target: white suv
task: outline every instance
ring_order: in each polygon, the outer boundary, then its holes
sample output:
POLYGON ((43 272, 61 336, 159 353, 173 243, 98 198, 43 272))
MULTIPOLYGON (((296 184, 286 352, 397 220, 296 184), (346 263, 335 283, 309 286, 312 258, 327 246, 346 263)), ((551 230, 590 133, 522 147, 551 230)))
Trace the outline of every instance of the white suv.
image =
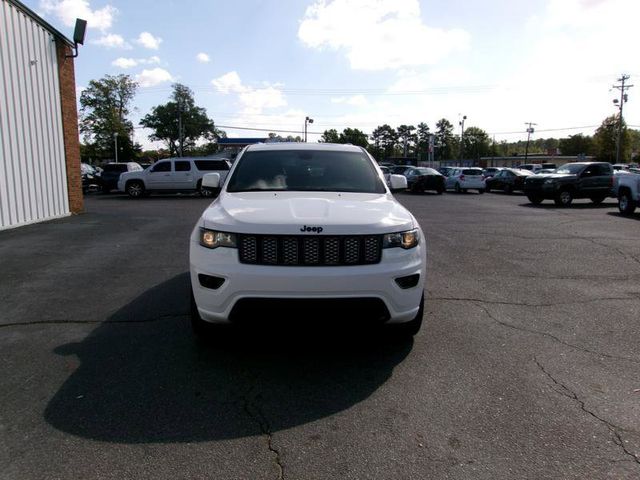
MULTIPOLYGON (((190 271, 192 287, 192 323, 196 333, 206 332, 213 325, 256 319, 257 311, 261 321, 272 313, 279 318, 292 318, 299 324, 319 316, 327 321, 346 316, 346 321, 364 321, 370 327, 377 323, 395 324, 394 328, 410 335, 417 333, 423 320, 426 249, 424 236, 416 219, 392 195, 374 159, 362 148, 349 145, 287 143, 250 145, 239 155, 219 196, 204 212, 193 230, 190 241, 190 271)), ((392 174, 390 181, 394 189, 406 189, 406 178, 392 174)), ((204 187, 219 187, 218 175, 210 174, 203 178, 204 187)))
POLYGON ((478 168, 454 168, 445 179, 445 185, 446 189, 454 189, 457 193, 465 192, 469 189, 476 189, 480 194, 485 193, 486 185, 482 169, 478 168))
POLYGON ((137 198, 151 192, 161 192, 165 193, 178 192, 199 192, 204 196, 211 196, 210 190, 201 188, 203 174, 217 172, 224 181, 231 166, 229 161, 225 159, 184 157, 161 160, 141 171, 122 173, 118 181, 118 190, 125 192, 132 197, 137 198))

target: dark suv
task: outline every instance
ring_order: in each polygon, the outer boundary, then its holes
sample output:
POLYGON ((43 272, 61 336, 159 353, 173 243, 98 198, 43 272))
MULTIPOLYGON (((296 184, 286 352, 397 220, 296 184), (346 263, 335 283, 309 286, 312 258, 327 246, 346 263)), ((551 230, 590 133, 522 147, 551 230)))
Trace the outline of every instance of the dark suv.
POLYGON ((566 164, 560 167, 552 174, 542 174, 529 176, 524 182, 524 191, 531 203, 539 204, 546 199, 554 200, 558 206, 569 206, 574 199, 587 198, 597 205, 611 194, 613 182, 613 170, 611 164, 602 162, 582 162, 566 164))

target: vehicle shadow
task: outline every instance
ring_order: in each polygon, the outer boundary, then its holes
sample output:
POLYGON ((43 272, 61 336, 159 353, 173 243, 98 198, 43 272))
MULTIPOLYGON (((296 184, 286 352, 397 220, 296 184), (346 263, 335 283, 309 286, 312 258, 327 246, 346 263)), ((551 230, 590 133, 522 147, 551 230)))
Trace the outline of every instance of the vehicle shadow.
POLYGON ((568 207, 560 206, 556 205, 553 201, 549 201, 536 205, 529 203, 523 203, 519 205, 523 207, 538 209, 556 210, 562 210, 595 209, 608 209, 617 207, 617 203, 609 203, 605 202, 600 204, 595 204, 591 202, 585 203, 578 203, 574 202, 568 207))
POLYGON ((114 314, 81 342, 63 345, 55 349, 56 354, 77 357, 79 365, 49 402, 44 413, 45 420, 57 429, 81 437, 110 442, 140 443, 188 442, 236 438, 274 432, 330 416, 365 400, 389 379, 395 366, 407 356, 413 344, 411 340, 391 340, 380 334, 362 336, 345 330, 299 329, 293 332, 280 329, 263 329, 258 332, 240 330, 203 345, 195 340, 191 332, 188 318, 189 278, 187 273, 175 277, 147 291, 114 314))
POLYGON ((631 215, 624 215, 618 211, 614 212, 609 212, 607 213, 608 215, 622 219, 626 219, 640 221, 640 214, 636 213, 631 215))

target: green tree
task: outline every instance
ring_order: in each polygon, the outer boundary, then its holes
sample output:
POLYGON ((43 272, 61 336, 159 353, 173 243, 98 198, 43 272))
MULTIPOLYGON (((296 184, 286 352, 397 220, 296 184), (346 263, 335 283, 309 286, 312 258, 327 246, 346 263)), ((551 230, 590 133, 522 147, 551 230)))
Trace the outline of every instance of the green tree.
POLYGON ((417 137, 416 152, 418 157, 422 159, 426 158, 428 152, 429 142, 429 138, 431 134, 429 126, 426 123, 422 122, 417 125, 417 132, 416 130, 417 137))
POLYGON ((477 160, 481 157, 490 155, 491 148, 488 134, 480 128, 472 126, 466 129, 464 133, 463 148, 463 158, 468 159, 475 159, 477 160))
POLYGON ((394 156, 396 147, 398 140, 398 135, 396 131, 387 124, 378 127, 373 131, 371 136, 374 144, 374 147, 372 153, 377 160, 385 159, 389 157, 394 156))
POLYGON ((103 160, 115 158, 115 147, 114 136, 117 135, 118 153, 119 161, 133 160, 140 148, 132 143, 133 123, 127 118, 130 113, 130 107, 137 91, 138 85, 130 76, 121 74, 116 76, 107 75, 100 80, 91 80, 80 96, 80 132, 83 136, 84 142, 93 155, 103 160))
POLYGON ((559 148, 562 155, 581 155, 579 154, 592 155, 594 152, 594 142, 592 137, 581 134, 577 134, 559 140, 559 148))
POLYGON ((453 125, 448 120, 443 118, 436 123, 436 128, 435 137, 437 150, 436 151, 436 159, 440 161, 454 159, 456 142, 453 133, 453 125))
POLYGON ((203 141, 213 144, 217 148, 216 141, 222 136, 221 131, 215 128, 215 123, 208 117, 205 108, 196 106, 192 91, 184 85, 178 83, 173 85, 173 91, 170 101, 165 104, 156 106, 140 121, 141 125, 154 131, 148 138, 154 141, 161 141, 165 143, 172 156, 180 154, 180 141, 182 137, 182 154, 193 153, 198 142, 203 141))
POLYGON ((324 143, 340 143, 340 137, 336 129, 328 129, 330 130, 325 130, 319 141, 319 142, 324 143))
MULTIPOLYGON (((616 146, 619 122, 619 115, 613 115, 605 119, 595 133, 593 138, 594 144, 594 152, 597 159, 603 161, 614 163, 616 162, 616 146)), ((630 144, 628 131, 626 125, 623 120, 621 140, 621 161, 627 161, 630 157, 630 144)))
POLYGON ((368 140, 368 136, 363 132, 358 129, 345 128, 339 137, 339 143, 357 145, 366 148, 369 144, 368 140))
POLYGON ((412 125, 406 125, 402 124, 397 128, 398 140, 402 149, 402 155, 405 157, 411 156, 412 150, 415 152, 415 146, 417 142, 418 138, 415 133, 416 127, 412 125))

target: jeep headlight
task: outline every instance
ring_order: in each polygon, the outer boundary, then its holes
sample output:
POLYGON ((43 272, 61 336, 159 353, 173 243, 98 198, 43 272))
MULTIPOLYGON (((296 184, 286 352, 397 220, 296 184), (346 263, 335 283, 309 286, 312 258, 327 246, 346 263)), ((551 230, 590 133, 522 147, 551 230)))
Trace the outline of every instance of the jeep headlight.
POLYGON ((214 249, 220 247, 236 248, 237 244, 236 235, 232 233, 221 232, 202 228, 200 230, 199 244, 207 248, 214 249))
POLYGON ((415 247, 418 245, 420 238, 420 234, 418 229, 414 229, 412 230, 403 232, 387 234, 383 236, 383 248, 393 248, 400 247, 404 249, 410 249, 415 247))

